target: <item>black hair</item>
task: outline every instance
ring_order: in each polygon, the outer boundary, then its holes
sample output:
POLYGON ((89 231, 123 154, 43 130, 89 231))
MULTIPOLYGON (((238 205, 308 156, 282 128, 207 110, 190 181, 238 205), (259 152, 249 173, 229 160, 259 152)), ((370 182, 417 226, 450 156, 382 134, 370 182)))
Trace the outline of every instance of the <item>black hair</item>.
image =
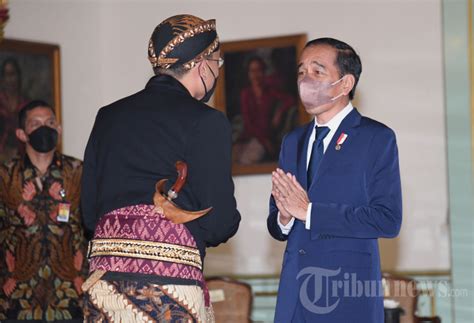
POLYGON ((255 55, 248 58, 246 64, 246 68, 247 74, 250 67, 250 64, 255 61, 258 62, 259 62, 265 72, 267 66, 263 58, 259 56, 255 55))
POLYGON ((174 78, 179 79, 185 75, 188 71, 182 66, 176 66, 178 67, 173 67, 166 69, 157 67, 153 69, 156 76, 157 75, 168 75, 174 77, 174 78))
POLYGON ((305 48, 312 46, 322 45, 326 45, 331 47, 335 49, 337 53, 336 62, 335 62, 340 74, 340 77, 350 74, 354 76, 355 80, 354 86, 349 94, 349 98, 351 101, 354 97, 356 88, 362 71, 362 66, 360 58, 353 48, 346 43, 332 38, 319 38, 314 40, 309 41, 305 46, 305 48))
POLYGON ((55 112, 52 106, 46 102, 42 100, 33 100, 24 105, 19 112, 18 116, 19 126, 20 128, 24 130, 25 128, 26 121, 28 112, 36 108, 41 107, 49 108, 53 113, 55 116, 55 112))

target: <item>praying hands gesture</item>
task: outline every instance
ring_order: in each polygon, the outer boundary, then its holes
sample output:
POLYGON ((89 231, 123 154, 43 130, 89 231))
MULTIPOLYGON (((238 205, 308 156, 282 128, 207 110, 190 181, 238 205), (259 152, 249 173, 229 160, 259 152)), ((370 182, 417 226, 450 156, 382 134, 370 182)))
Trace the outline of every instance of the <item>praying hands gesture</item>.
POLYGON ((310 203, 307 193, 298 182, 295 176, 290 173, 284 173, 282 169, 277 168, 276 171, 272 172, 272 194, 280 213, 280 222, 285 226, 291 219, 293 217, 302 221, 306 221, 306 215, 309 203, 310 203))

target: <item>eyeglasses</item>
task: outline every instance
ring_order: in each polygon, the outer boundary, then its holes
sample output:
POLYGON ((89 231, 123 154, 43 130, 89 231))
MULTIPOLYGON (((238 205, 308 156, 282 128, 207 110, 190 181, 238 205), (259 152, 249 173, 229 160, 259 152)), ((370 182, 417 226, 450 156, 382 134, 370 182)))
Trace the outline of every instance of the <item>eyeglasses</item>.
POLYGON ((206 58, 206 60, 213 61, 217 61, 218 63, 218 67, 221 68, 224 64, 224 59, 220 57, 218 59, 206 58))

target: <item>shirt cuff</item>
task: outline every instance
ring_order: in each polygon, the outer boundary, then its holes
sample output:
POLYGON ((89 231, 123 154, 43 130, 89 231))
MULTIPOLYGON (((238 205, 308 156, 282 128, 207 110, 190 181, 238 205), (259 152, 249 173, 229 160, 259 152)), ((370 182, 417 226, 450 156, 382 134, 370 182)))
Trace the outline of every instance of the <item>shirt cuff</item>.
POLYGON ((278 225, 280 228, 283 234, 288 235, 294 223, 294 217, 292 217, 290 221, 285 225, 283 225, 280 221, 280 213, 278 213, 277 217, 277 221, 278 225))
POLYGON ((310 203, 309 202, 307 211, 306 215, 305 228, 308 230, 310 230, 311 226, 311 217, 312 203, 310 203))

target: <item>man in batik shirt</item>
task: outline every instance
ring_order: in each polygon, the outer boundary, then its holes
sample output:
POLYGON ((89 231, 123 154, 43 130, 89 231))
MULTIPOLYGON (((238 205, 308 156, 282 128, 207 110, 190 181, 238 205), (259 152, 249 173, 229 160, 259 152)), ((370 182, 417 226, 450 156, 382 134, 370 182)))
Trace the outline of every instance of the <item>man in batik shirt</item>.
POLYGON ((56 151, 57 141, 61 128, 51 107, 43 101, 31 101, 19 113, 20 128, 15 132, 19 140, 25 144, 25 154, 6 163, 0 167, 0 322, 14 322, 24 320, 81 322, 83 317, 81 309, 81 288, 87 269, 87 262, 84 258, 86 245, 79 213, 80 183, 82 164, 79 160, 63 155, 56 151))

